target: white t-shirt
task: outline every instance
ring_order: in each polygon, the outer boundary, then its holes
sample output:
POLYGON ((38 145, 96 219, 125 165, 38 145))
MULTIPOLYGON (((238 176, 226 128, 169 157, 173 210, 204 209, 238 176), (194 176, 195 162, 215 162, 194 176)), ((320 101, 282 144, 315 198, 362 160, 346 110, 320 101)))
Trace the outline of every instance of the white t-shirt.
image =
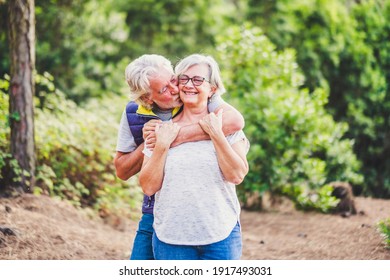
MULTIPOLYGON (((162 242, 179 245, 204 245, 214 243, 227 238, 239 220, 240 206, 236 193, 235 185, 226 181, 220 169, 215 149, 211 140, 203 140, 205 141, 189 142, 169 149, 164 169, 164 177, 161 189, 155 194, 154 215, 154 228, 157 236, 162 242)), ((226 137, 230 145, 244 139, 249 144, 242 130, 226 137)), ((151 157, 152 152, 144 147, 144 155, 151 157)))
MULTIPOLYGON (((137 147, 135 141, 128 124, 126 113, 126 109, 125 109, 122 114, 119 126, 117 141, 116 151, 126 153, 134 151, 137 147)), ((218 107, 224 103, 224 101, 220 95, 214 94, 210 99, 208 104, 208 108, 209 112, 214 112, 218 107)))

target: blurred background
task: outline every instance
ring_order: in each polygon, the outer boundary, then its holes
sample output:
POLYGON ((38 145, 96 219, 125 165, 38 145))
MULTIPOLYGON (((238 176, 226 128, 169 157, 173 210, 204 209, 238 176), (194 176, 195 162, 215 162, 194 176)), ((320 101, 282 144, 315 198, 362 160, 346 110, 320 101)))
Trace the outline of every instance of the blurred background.
MULTIPOLYGON (((261 198, 265 193, 287 196, 303 209, 319 209, 325 213, 335 205, 328 183, 339 181, 351 183, 355 195, 389 199, 390 195, 390 0, 214 0, 35 0, 36 42, 35 106, 36 182, 33 191, 63 198, 78 206, 95 208, 102 215, 108 212, 130 213, 140 206, 141 193, 136 175, 125 183, 116 178, 113 159, 120 116, 128 100, 128 92, 124 77, 124 69, 132 60, 145 53, 156 53, 166 56, 174 64, 181 58, 193 53, 211 54, 219 62, 227 92, 223 98, 241 111, 246 121, 245 132, 251 143, 249 155, 250 170, 245 180, 237 189, 243 206, 253 196, 261 198), (314 191, 317 195, 315 200, 306 198, 314 191)), ((8 5, 12 0, 0 0, 0 190, 13 182, 24 172, 10 153, 9 98, 10 62, 8 5)))

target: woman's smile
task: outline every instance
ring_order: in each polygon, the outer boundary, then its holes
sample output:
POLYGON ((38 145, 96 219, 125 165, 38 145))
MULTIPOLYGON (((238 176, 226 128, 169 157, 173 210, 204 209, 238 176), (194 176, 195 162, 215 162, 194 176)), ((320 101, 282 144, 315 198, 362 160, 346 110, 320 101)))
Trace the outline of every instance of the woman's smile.
POLYGON ((200 93, 193 91, 184 91, 183 89, 183 93, 186 95, 196 95, 200 93))

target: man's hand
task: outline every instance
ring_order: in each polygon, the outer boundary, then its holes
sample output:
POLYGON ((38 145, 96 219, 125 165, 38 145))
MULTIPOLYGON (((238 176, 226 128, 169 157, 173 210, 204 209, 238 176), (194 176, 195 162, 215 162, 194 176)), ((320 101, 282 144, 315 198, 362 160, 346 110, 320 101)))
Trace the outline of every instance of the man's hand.
POLYGON ((223 134, 222 127, 222 119, 223 109, 220 109, 216 114, 212 112, 207 115, 201 120, 200 119, 199 124, 204 131, 205 132, 212 138, 218 135, 223 134))
POLYGON ((153 119, 145 123, 145 124, 142 130, 143 134, 143 139, 144 137, 146 147, 151 150, 155 147, 156 139, 156 132, 155 134, 156 127, 161 125, 162 121, 158 119, 153 119))

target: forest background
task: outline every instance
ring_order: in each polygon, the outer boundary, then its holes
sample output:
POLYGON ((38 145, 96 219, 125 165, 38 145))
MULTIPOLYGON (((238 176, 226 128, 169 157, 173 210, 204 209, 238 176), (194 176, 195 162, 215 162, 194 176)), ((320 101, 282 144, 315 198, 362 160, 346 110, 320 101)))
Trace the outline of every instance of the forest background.
MULTIPOLYGON (((220 65, 227 92, 223 98, 242 112, 246 121, 245 132, 252 144, 249 154, 250 172, 238 189, 240 199, 244 205, 249 197, 267 192, 290 196, 301 208, 328 211, 336 202, 329 194, 328 182, 343 181, 352 184, 355 194, 380 198, 390 198, 390 41, 390 0, 353 1, 349 0, 279 0, 271 1, 237 0, 197 1, 183 0, 117 0, 113 1, 93 0, 35 0, 36 46, 35 134, 37 163, 35 192, 63 198, 78 206, 95 208, 102 215, 113 212, 127 215, 139 207, 141 195, 136 176, 125 182, 116 178, 112 161, 115 150, 117 131, 121 114, 128 100, 128 91, 124 78, 124 69, 129 62, 145 53, 156 53, 166 56, 174 64, 181 58, 192 53, 212 54, 220 65), (314 190, 318 192, 317 200, 308 199, 307 193, 314 190)), ((10 152, 10 134, 9 119, 19 117, 9 114, 10 53, 7 21, 9 0, 0 0, 0 190, 13 183, 23 172, 10 152)))

